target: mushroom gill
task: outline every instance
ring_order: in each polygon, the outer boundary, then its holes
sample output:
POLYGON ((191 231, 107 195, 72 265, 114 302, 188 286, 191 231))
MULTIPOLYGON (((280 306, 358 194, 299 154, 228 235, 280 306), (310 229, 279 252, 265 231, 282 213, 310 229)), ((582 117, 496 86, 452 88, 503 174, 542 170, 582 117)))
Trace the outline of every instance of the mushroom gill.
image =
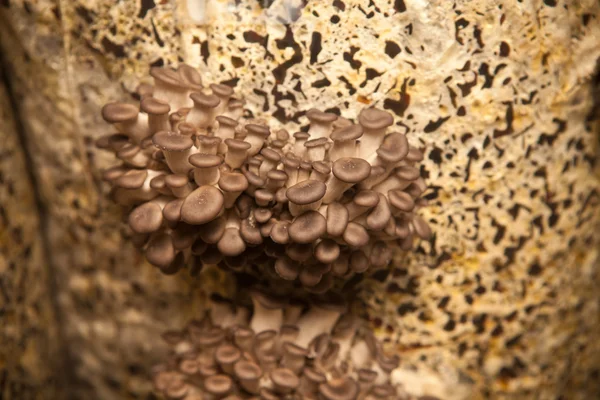
POLYGON ((392 378, 392 373, 399 365, 399 358, 385 355, 382 345, 363 321, 347 313, 345 304, 338 299, 321 297, 313 298, 307 304, 275 298, 258 291, 251 291, 252 308, 217 296, 212 297, 209 309, 201 319, 191 321, 182 331, 169 331, 162 335, 170 350, 168 359, 153 368, 153 386, 158 395, 168 399, 282 399, 369 400, 409 398, 403 387, 392 378))
POLYGON ((237 271, 257 273, 263 278, 293 281, 314 292, 323 292, 357 274, 386 266, 391 258, 391 247, 409 250, 417 238, 426 239, 432 234, 428 224, 416 211, 426 202, 420 196, 426 188, 417 164, 423 157, 421 151, 410 144, 404 134, 392 131, 393 119, 388 112, 372 108, 362 110, 357 123, 314 109, 306 113, 310 125, 307 132, 288 133, 284 130, 271 131, 270 127, 257 121, 244 121, 241 111, 244 102, 233 97, 233 91, 224 85, 206 85, 196 70, 184 64, 177 69, 153 68, 154 90, 146 85, 140 105, 109 103, 101 114, 119 132, 99 139, 98 146, 115 154, 121 163, 103 175, 112 186, 112 198, 130 209, 129 225, 150 263, 171 274, 193 261, 195 265, 215 264, 237 271))

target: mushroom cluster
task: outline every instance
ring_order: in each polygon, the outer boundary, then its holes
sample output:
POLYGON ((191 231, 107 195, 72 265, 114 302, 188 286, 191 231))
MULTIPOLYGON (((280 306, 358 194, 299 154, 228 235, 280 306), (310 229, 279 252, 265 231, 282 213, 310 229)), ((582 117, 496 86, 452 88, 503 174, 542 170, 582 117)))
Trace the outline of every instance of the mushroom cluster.
POLYGON ((420 197, 426 187, 415 164, 423 159, 421 151, 409 144, 404 133, 388 132, 394 121, 390 113, 374 108, 363 109, 356 124, 334 114, 312 109, 305 114, 311 123, 306 132, 273 131, 266 125, 242 119, 244 102, 234 98, 231 87, 219 84, 203 85, 201 75, 191 67, 183 64, 177 69, 151 68, 154 85, 140 85, 140 106, 118 103, 107 104, 102 111, 103 118, 117 129, 117 133, 101 138, 97 146, 113 152, 122 163, 104 172, 104 179, 111 183, 113 200, 131 208, 128 223, 149 262, 167 273, 175 273, 192 259, 199 265, 216 264, 235 271, 258 272, 262 276, 296 282, 314 292, 323 292, 331 288, 337 277, 344 281, 355 274, 387 266, 391 259, 390 243, 408 251, 416 238, 429 238, 431 231, 426 222, 414 212, 424 201, 420 197))
POLYGON ((196 400, 201 399, 282 399, 360 400, 400 399, 404 388, 392 383, 390 376, 399 363, 398 357, 387 357, 371 331, 356 318, 346 313, 344 303, 333 299, 316 299, 308 306, 293 301, 285 302, 259 291, 251 291, 252 310, 218 297, 212 299, 209 311, 203 319, 191 321, 183 331, 168 331, 163 336, 171 351, 168 361, 153 368, 153 383, 156 391, 168 399, 196 400))

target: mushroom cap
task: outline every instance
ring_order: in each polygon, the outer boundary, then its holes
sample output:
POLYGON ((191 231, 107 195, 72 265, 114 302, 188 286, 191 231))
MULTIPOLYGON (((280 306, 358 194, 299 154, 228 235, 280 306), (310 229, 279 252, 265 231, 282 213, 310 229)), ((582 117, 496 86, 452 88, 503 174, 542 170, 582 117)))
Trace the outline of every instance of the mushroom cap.
POLYGON ((366 129, 373 130, 378 129, 382 129, 392 125, 394 120, 391 114, 385 111, 379 109, 373 108, 368 108, 361 111, 358 118, 359 124, 366 129))
POLYGON ((248 181, 246 177, 242 173, 230 172, 221 174, 218 184, 219 188, 226 192, 242 192, 248 188, 248 181))
POLYGON ((394 207, 402 211, 409 212, 413 210, 415 206, 414 200, 412 198, 409 194, 401 190, 390 190, 388 194, 389 203, 394 207))
POLYGON ((380 201, 378 193, 374 191, 370 190, 361 190, 353 197, 353 202, 360 206, 365 207, 375 207, 380 201))
POLYGON ((272 170, 267 173, 267 178, 274 181, 282 182, 287 180, 288 178, 287 174, 284 171, 280 170, 272 170))
POLYGON ((314 170, 320 174, 325 175, 331 173, 331 169, 332 167, 331 162, 327 161, 316 161, 311 164, 313 170, 314 170))
POLYGON ((307 367, 303 369, 303 376, 305 377, 311 382, 315 384, 325 383, 327 379, 326 375, 319 371, 313 367, 307 367))
POLYGON ((309 140, 303 145, 307 148, 314 148, 322 146, 325 146, 329 141, 329 139, 324 137, 323 137, 315 139, 309 140))
POLYGON ((143 99, 140 104, 140 107, 142 111, 148 114, 155 115, 161 115, 169 113, 170 107, 168 103, 157 99, 152 97, 147 97, 143 99))
POLYGON ((220 126, 235 127, 238 125, 238 122, 235 120, 226 116, 222 115, 221 116, 217 116, 216 119, 219 123, 220 126))
POLYGON ((234 368, 234 373, 237 378, 241 380, 251 380, 258 379, 262 376, 263 372, 259 365, 254 362, 243 359, 235 363, 234 368))
POLYGON ((267 159, 274 162, 279 162, 281 159, 281 155, 277 152, 269 148, 263 148, 260 153, 263 156, 267 159))
POLYGON ((224 141, 227 146, 229 150, 248 150, 251 146, 251 144, 242 140, 228 138, 224 141))
POLYGON ((353 222, 349 222, 344 232, 343 237, 344 241, 349 245, 353 247, 360 247, 365 246, 368 242, 370 237, 368 233, 365 228, 361 225, 357 223, 353 222))
POLYGON ((305 205, 313 203, 323 198, 326 192, 326 186, 323 182, 309 179, 296 184, 286 190, 286 197, 293 203, 300 205, 305 205))
POLYGON ((419 169, 416 168, 411 166, 401 166, 397 168, 396 168, 394 173, 396 177, 408 181, 413 181, 419 178, 420 177, 420 173, 419 169))
POLYGON ((329 235, 334 236, 341 236, 344 232, 348 224, 349 214, 347 208, 343 205, 337 202, 333 202, 327 206, 327 231, 329 235))
POLYGON ((337 129, 330 135, 331 140, 338 142, 342 142, 347 141, 359 139, 363 134, 363 128, 359 125, 355 124, 348 126, 337 129))
POLYGON ((185 151, 190 149, 194 144, 192 139, 188 136, 173 132, 169 131, 160 131, 155 134, 152 138, 154 145, 159 148, 166 151, 185 151))
POLYGON ((196 69, 189 65, 184 63, 180 63, 178 67, 178 71, 181 81, 186 84, 190 87, 197 89, 202 89, 202 79, 200 73, 196 69))
POLYGON ((313 242, 325 234, 327 224, 325 218, 321 214, 316 211, 308 211, 295 218, 288 230, 291 239, 295 242, 304 244, 313 242))
POLYGON ((150 68, 150 75, 156 80, 168 85, 173 86, 180 88, 184 88, 185 86, 181 80, 180 75, 175 71, 169 68, 155 67, 150 68))
POLYGON ((156 231, 161 227, 163 219, 162 209, 155 203, 151 202, 147 202, 134 209, 128 216, 128 223, 132 230, 137 233, 151 233, 156 231))
POLYGON ((299 168, 300 164, 300 160, 287 156, 285 156, 282 160, 282 162, 284 166, 285 167, 293 169, 295 168, 299 168))
POLYGON ((164 218, 171 222, 178 222, 181 218, 181 210, 183 203, 185 199, 181 198, 173 200, 166 204, 162 211, 164 218))
POLYGON ((332 171, 335 177, 345 183, 358 183, 365 179, 370 175, 371 167, 369 163, 365 160, 360 158, 354 158, 346 157, 336 160, 333 164, 332 171))
POLYGON ((297 278, 301 268, 299 264, 291 259, 286 257, 276 259, 274 267, 276 272, 282 279, 287 280, 293 281, 297 278))
POLYGON ((247 132, 261 137, 265 137, 269 136, 270 132, 270 130, 267 126, 258 124, 246 124, 244 127, 247 132))
POLYGON ((181 217, 183 221, 189 224, 196 225, 204 224, 215 219, 223 209, 224 201, 224 197, 220 190, 212 186, 203 185, 196 189, 186 197, 181 208, 181 217))
POLYGON ((297 132, 293 134, 293 135, 296 140, 297 141, 304 140, 308 140, 310 136, 308 133, 304 132, 297 132))
POLYGON ((205 94, 201 92, 195 92, 190 95, 190 97, 196 106, 200 106, 202 108, 214 108, 218 106, 221 100, 217 96, 205 94))
POLYGON ((359 389, 358 385, 352 378, 335 378, 319 385, 319 394, 326 400, 355 400, 358 395, 359 389))
POLYGON ((175 251, 170 234, 162 233, 152 237, 149 241, 145 251, 146 259, 153 265, 160 267, 168 266, 175 258, 175 251))
POLYGON ((240 234, 239 230, 236 228, 226 228, 222 236, 217 245, 219 251, 224 255, 228 257, 238 256, 245 251, 246 245, 240 234))
POLYGON ((313 108, 306 112, 306 116, 311 122, 315 122, 326 123, 335 121, 338 117, 336 114, 323 112, 323 111, 313 108))
POLYGON ((187 136, 195 136, 197 133, 197 129, 191 124, 187 122, 183 122, 179 124, 178 123, 177 128, 180 134, 187 136))
POLYGON ((229 97, 234 94, 233 93, 233 89, 229 86, 222 84, 212 84, 211 83, 210 88, 214 94, 220 97, 229 97))
POLYGON ((379 157, 386 162, 391 163, 397 162, 401 160, 407 156, 409 150, 409 146, 408 141, 405 135, 401 133, 391 133, 385 136, 380 146, 376 151, 379 157))
POLYGON ((104 120, 110 123, 117 123, 133 121, 137 119, 139 112, 138 107, 130 104, 120 103, 107 103, 102 109, 102 116, 104 120))
POLYGON ((222 374, 209 376, 204 382, 204 389, 209 393, 213 395, 224 395, 231 391, 234 385, 232 380, 229 376, 222 374))
POLYGON ((276 368, 271 371, 269 375, 273 383, 277 386, 288 390, 292 390, 298 387, 300 383, 298 376, 291 370, 287 368, 276 368))
POLYGON ((217 167, 223 163, 223 159, 221 156, 217 155, 201 153, 195 153, 190 156, 188 160, 191 165, 198 168, 208 168, 217 167))
POLYGON ((321 262, 327 264, 331 263, 339 257, 340 253, 340 248, 338 244, 334 241, 330 239, 323 239, 315 248, 315 257, 321 262))
POLYGON ((133 157, 141 151, 141 147, 132 143, 127 143, 116 152, 117 157, 121 159, 127 159, 133 157))
POLYGON ((234 363, 239 360, 242 354, 240 350, 236 347, 232 345, 227 343, 223 343, 216 349, 215 354, 215 360, 220 364, 230 364, 234 363))
POLYGON ((357 374, 358 378, 361 383, 370 383, 374 382, 378 375, 377 372, 372 370, 363 368, 359 370, 357 374))
POLYGON ((184 175, 172 174, 165 177, 165 181, 166 185, 170 188, 180 188, 186 186, 189 182, 187 175, 184 175))
POLYGON ((117 178, 114 185, 127 189, 137 189, 141 187, 144 183, 148 175, 147 170, 130 170, 125 173, 117 178))

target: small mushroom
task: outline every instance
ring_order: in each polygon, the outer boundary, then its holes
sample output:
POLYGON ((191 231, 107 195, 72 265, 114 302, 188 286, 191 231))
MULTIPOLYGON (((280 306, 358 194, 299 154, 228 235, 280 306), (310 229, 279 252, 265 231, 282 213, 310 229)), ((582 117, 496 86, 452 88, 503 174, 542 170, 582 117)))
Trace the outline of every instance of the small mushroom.
POLYGON ((290 237, 294 242, 302 244, 312 243, 325 234, 327 224, 325 219, 321 214, 316 211, 308 211, 296 217, 290 226, 288 230, 290 237))
POLYGON ((351 157, 355 157, 357 149, 357 140, 360 139, 363 134, 363 128, 359 125, 351 125, 335 130, 330 137, 333 142, 333 145, 329 152, 329 158, 331 161, 335 161, 340 158, 351 157))
POLYGON ((369 108, 361 111, 359 115, 358 120, 363 129, 363 135, 361 138, 359 148, 359 153, 362 158, 367 159, 379 148, 382 143, 387 128, 392 125, 394 121, 391 114, 382 110, 374 108, 369 108))
POLYGON ((333 163, 332 172, 333 174, 327 182, 327 192, 323 199, 323 203, 328 204, 340 198, 343 193, 349 188, 365 179, 369 176, 371 168, 368 162, 360 158, 340 158, 333 163))
POLYGON ((233 169, 237 169, 241 167, 245 160, 249 149, 251 148, 251 144, 245 141, 234 139, 226 139, 225 144, 227 147, 227 152, 225 158, 225 163, 233 169))
POLYGON ((185 175, 192 169, 192 165, 188 161, 189 156, 194 152, 193 140, 189 137, 169 131, 160 131, 154 135, 152 139, 155 146, 162 150, 167 164, 173 173, 185 175))
POLYGON ((195 167, 193 175, 195 183, 199 186, 207 185, 208 186, 216 184, 219 180, 220 176, 219 166, 221 166, 223 162, 223 157, 213 154, 197 153, 189 156, 189 163, 195 167))
POLYGON ((321 137, 321 138, 309 140, 304 144, 307 150, 307 157, 309 161, 314 162, 319 161, 323 161, 325 157, 326 152, 329 145, 329 139, 325 138, 326 137, 321 137))
POLYGON ((219 115, 225 112, 228 107, 229 100, 233 94, 233 89, 227 85, 219 84, 211 84, 210 87, 212 94, 216 96, 220 101, 218 106, 215 111, 215 115, 219 115))
MULTIPOLYGON (((259 390, 259 381, 262 376, 263 372, 259 365, 251 361, 243 360, 239 360, 234 366, 234 373, 242 388, 252 394, 257 394, 259 390)), ((238 330, 236 333, 240 332, 238 330)))
POLYGON ((169 68, 154 67, 150 69, 150 74, 154 79, 154 86, 153 97, 167 103, 171 106, 172 110, 176 111, 181 109, 191 107, 192 103, 188 97, 189 93, 188 87, 181 77, 179 73, 169 68))
POLYGON ((274 385, 276 392, 282 395, 288 394, 295 390, 299 385, 300 381, 297 375, 291 369, 285 368, 276 368, 270 372, 269 376, 274 385))
POLYGON ((179 175, 173 174, 165 177, 165 184, 177 198, 184 198, 192 192, 192 188, 187 175, 179 175))
POLYGON ((223 191, 224 199, 224 207, 228 209, 232 207, 237 199, 241 194, 241 193, 247 189, 249 185, 246 177, 242 173, 232 172, 226 172, 221 175, 218 184, 219 188, 223 191))
POLYGON ((269 136, 270 132, 269 128, 267 126, 256 124, 248 124, 244 127, 247 133, 247 134, 244 140, 251 145, 248 150, 248 157, 256 155, 262 148, 264 144, 267 137, 269 136))
POLYGON ((308 132, 310 139, 314 139, 323 138, 329 137, 333 122, 338 118, 336 114, 323 112, 319 110, 315 109, 311 109, 307 111, 306 115, 310 122, 310 126, 308 132))
POLYGON ((190 123, 201 131, 204 131, 213 124, 216 116, 216 109, 220 102, 219 98, 214 95, 209 95, 199 92, 195 92, 190 95, 193 105, 186 119, 186 122, 190 123))
POLYGON ((235 129, 238 124, 235 120, 232 119, 221 115, 215 118, 218 123, 218 127, 215 133, 215 136, 221 138, 223 141, 227 139, 234 139, 235 135, 235 129))
POLYGON ((159 100, 152 97, 145 97, 140 104, 141 111, 145 112, 148 116, 148 121, 149 133, 153 134, 160 131, 166 131, 170 129, 169 120, 169 115, 170 107, 168 103, 159 100))
POLYGON ((117 130, 121 133, 127 135, 130 139, 136 143, 140 143, 144 139, 150 135, 147 118, 146 114, 140 114, 138 108, 130 104, 118 103, 108 103, 102 109, 102 116, 104 120, 114 125, 117 130))
POLYGON ((289 200, 289 210, 292 216, 297 216, 306 211, 318 209, 321 204, 321 201, 326 192, 326 187, 323 182, 316 180, 305 180, 287 189, 286 196, 289 200))
POLYGON ((335 378, 319 385, 319 393, 323 398, 325 400, 354 400, 358 397, 359 386, 353 379, 345 377, 343 378, 335 378))

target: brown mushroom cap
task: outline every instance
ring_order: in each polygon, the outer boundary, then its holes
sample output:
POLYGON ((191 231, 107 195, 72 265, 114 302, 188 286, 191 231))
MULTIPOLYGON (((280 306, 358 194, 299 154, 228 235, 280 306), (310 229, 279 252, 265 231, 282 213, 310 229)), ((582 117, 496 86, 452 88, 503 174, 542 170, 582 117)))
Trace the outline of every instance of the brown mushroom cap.
POLYGON ((314 121, 317 122, 326 123, 335 121, 338 117, 336 114, 323 112, 320 110, 314 108, 309 110, 306 113, 307 118, 312 122, 314 121))
POLYGON ((344 157, 337 160, 333 163, 332 171, 335 177, 343 182, 350 183, 357 183, 369 177, 371 169, 370 164, 366 160, 359 158, 344 157))
POLYGON ((190 97, 196 106, 197 105, 203 108, 214 108, 218 106, 220 102, 220 100, 217 96, 213 95, 209 95, 199 92, 195 92, 190 95, 190 97))
POLYGON ((295 218, 288 230, 290 237, 294 242, 301 243, 311 243, 325 234, 327 224, 325 218, 319 213, 315 211, 308 211, 295 218))
POLYGON ((168 202, 163 209, 163 214, 164 218, 171 222, 178 222, 181 218, 181 208, 185 199, 179 198, 168 202))
POLYGON ((325 175, 331 173, 331 168, 332 166, 330 162, 326 161, 316 161, 311 164, 313 170, 314 170, 320 174, 325 175))
POLYGON ((189 224, 196 225, 204 224, 216 218, 223 209, 224 201, 224 197, 220 190, 212 186, 200 186, 187 196, 184 201, 181 210, 181 217, 183 221, 189 224))
POLYGON ((391 114, 385 111, 379 109, 373 108, 369 108, 361 111, 358 118, 360 125, 367 129, 373 130, 378 129, 382 129, 392 125, 394 120, 391 114))
POLYGON ((291 370, 287 368, 277 368, 272 370, 269 375, 272 381, 277 387, 282 389, 286 391, 290 391, 295 389, 300 385, 300 381, 297 375, 291 370))
POLYGON ((201 76, 197 70, 191 66, 182 62, 178 67, 178 71, 181 81, 185 84, 194 89, 198 89, 198 90, 202 88, 202 80, 201 76))
POLYGON ((139 112, 138 108, 134 105, 122 103, 107 103, 102 109, 102 116, 104 120, 110 123, 114 123, 131 122, 136 120, 138 116, 139 112))
POLYGON ((263 148, 260 152, 261 155, 265 157, 265 159, 267 159, 274 162, 279 162, 281 159, 281 155, 277 152, 269 148, 263 148))
POLYGON ((408 153, 409 148, 408 141, 405 135, 401 133, 392 133, 385 136, 380 147, 376 151, 379 157, 386 162, 390 163, 397 162, 403 159, 408 153))
POLYGON ((234 386, 232 379, 228 376, 223 374, 211 376, 204 381, 204 389, 210 394, 215 395, 222 396, 226 394, 232 390, 234 386))
POLYGON ((241 380, 252 380, 260 378, 262 376, 263 372, 259 365, 251 361, 246 360, 242 360, 238 361, 234 366, 234 373, 237 378, 241 380))
POLYGON ((361 225, 357 223, 353 222, 349 222, 344 232, 343 237, 344 241, 349 245, 355 247, 360 247, 365 246, 368 242, 370 237, 368 233, 365 228, 361 225))
POLYGON ((395 169, 395 176, 401 179, 408 181, 413 181, 419 178, 420 177, 420 173, 419 169, 416 168, 411 166, 402 166, 395 169))
POLYGON ((293 135, 296 140, 297 141, 304 140, 308 140, 310 136, 308 133, 304 132, 297 132, 293 134, 293 135))
POLYGON ((141 187, 144 183, 148 175, 147 170, 130 170, 118 177, 115 182, 115 185, 127 189, 137 189, 141 187))
POLYGON ((240 358, 242 354, 240 350, 236 347, 230 344, 224 343, 217 348, 215 352, 215 360, 220 364, 231 364, 237 362, 240 358))
POLYGON ((323 146, 330 142, 329 141, 327 138, 323 137, 315 139, 309 140, 303 145, 307 148, 313 148, 323 146))
POLYGON ((270 130, 267 126, 258 124, 248 124, 244 126, 244 127, 248 133, 254 134, 261 137, 265 137, 269 136, 270 132, 270 130))
POLYGON ((358 385, 352 378, 335 378, 319 385, 319 393, 323 398, 325 400, 354 400, 357 398, 359 389, 358 385))
POLYGON ((334 241, 330 239, 323 239, 315 248, 315 257, 321 262, 327 264, 331 263, 339 257, 340 253, 340 248, 338 244, 334 241))
POLYGON ((167 267, 175 258, 175 250, 170 235, 163 233, 152 237, 148 243, 145 253, 147 260, 152 264, 159 267, 167 267))
POLYGON ((166 185, 170 188, 180 188, 185 186, 189 183, 189 179, 186 175, 182 175, 172 174, 165 177, 165 181, 166 185))
POLYGON ((150 75, 156 80, 168 85, 183 88, 185 87, 183 83, 179 74, 175 71, 169 68, 153 67, 150 70, 150 75))
POLYGON ((337 141, 341 142, 359 139, 363 134, 363 128, 359 125, 354 124, 349 126, 343 127, 334 131, 330 136, 333 141, 337 141))
POLYGON ((353 197, 353 202, 360 206, 365 207, 375 207, 380 201, 378 193, 374 191, 370 190, 361 190, 353 197))
POLYGON ((240 173, 233 172, 231 173, 222 173, 218 182, 218 186, 225 192, 240 192, 246 190, 248 187, 248 180, 244 175, 240 173))
POLYGON ((155 134, 152 138, 154 145, 163 150, 168 151, 185 151, 190 149, 193 145, 193 140, 188 136, 173 132, 169 131, 160 131, 155 134))
MULTIPOLYGON (((268 309, 281 309, 285 304, 281 299, 270 295, 260 290, 253 289, 249 292, 252 299, 260 303, 264 307, 268 309)), ((267 332, 271 332, 269 331, 265 331, 260 333, 267 335, 267 332)))
POLYGON ((326 192, 326 186, 323 182, 315 180, 305 180, 290 187, 286 192, 286 197, 295 204, 304 205, 310 204, 322 199, 326 192))
POLYGON ((282 279, 287 280, 293 281, 297 278, 300 271, 301 267, 298 263, 286 257, 276 259, 274 268, 276 272, 282 279))
POLYGON ((226 116, 217 116, 216 119, 219 123, 220 126, 225 126, 233 128, 237 126, 238 124, 239 123, 235 120, 226 116))
POLYGON ((339 203, 335 202, 328 205, 327 210, 327 233, 332 236, 342 236, 347 227, 349 218, 349 214, 347 208, 343 205, 339 203))
POLYGON ((405 212, 409 212, 414 209, 415 205, 414 201, 411 196, 407 193, 401 190, 393 190, 388 192, 388 196, 389 202, 392 206, 400 210, 405 212))
POLYGON ((170 107, 168 103, 151 97, 146 97, 140 102, 140 107, 142 111, 148 114, 155 115, 159 115, 166 114, 170 111, 170 107))
POLYGON ((217 167, 223 163, 223 158, 217 155, 200 153, 195 153, 189 157, 190 164, 196 167, 201 168, 206 168, 217 167))
POLYGON ((137 233, 151 233, 156 231, 162 226, 163 216, 161 208, 155 203, 147 202, 134 209, 128 216, 128 223, 132 230, 137 233))
POLYGON ((248 150, 251 146, 251 144, 242 140, 234 139, 227 139, 224 141, 228 148, 228 149, 235 150, 248 150))
POLYGON ((235 228, 227 228, 219 241, 217 245, 220 252, 225 256, 230 257, 237 256, 244 252, 246 248, 246 245, 240 234, 239 230, 235 228))

